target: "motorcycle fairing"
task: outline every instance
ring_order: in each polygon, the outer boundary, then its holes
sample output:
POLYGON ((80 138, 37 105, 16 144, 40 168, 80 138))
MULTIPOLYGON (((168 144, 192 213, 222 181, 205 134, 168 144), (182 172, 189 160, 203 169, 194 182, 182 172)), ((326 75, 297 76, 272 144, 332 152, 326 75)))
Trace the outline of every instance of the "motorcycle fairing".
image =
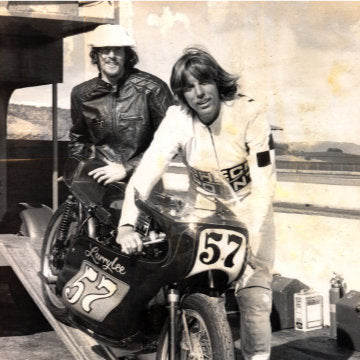
POLYGON ((185 230, 183 236, 189 235, 195 244, 196 252, 192 254, 191 268, 188 269, 187 276, 188 277, 204 272, 217 270, 226 274, 227 278, 227 285, 242 275, 247 258, 248 252, 248 231, 245 225, 237 219, 237 217, 224 206, 222 212, 195 208, 190 201, 182 201, 182 206, 179 208, 179 201, 169 196, 165 205, 156 200, 160 197, 153 196, 152 199, 143 201, 138 198, 136 204, 142 211, 150 214, 153 219, 167 234, 171 233, 175 237, 179 235, 174 231, 174 223, 179 227, 181 223, 185 230))

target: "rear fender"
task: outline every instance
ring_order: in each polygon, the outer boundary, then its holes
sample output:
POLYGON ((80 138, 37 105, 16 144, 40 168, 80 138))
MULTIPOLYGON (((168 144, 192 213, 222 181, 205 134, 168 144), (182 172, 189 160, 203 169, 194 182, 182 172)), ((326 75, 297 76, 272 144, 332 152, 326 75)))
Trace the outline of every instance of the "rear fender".
POLYGON ((21 225, 20 230, 21 235, 27 236, 31 238, 43 238, 48 224, 52 215, 53 215, 53 210, 49 207, 43 204, 35 206, 27 203, 19 203, 23 208, 19 215, 22 221, 21 225))

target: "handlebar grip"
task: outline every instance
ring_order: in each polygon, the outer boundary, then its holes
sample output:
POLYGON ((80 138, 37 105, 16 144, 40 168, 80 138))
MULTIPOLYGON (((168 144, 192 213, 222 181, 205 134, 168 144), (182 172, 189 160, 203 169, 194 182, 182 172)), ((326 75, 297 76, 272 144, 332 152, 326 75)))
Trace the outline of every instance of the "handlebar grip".
POLYGON ((142 241, 144 242, 144 246, 147 246, 155 244, 164 242, 166 240, 164 239, 160 239, 150 240, 150 239, 146 241, 142 241))
POLYGON ((150 236, 152 235, 143 236, 142 239, 144 246, 146 246, 159 243, 164 242, 166 237, 165 234, 158 234, 158 236, 150 236))

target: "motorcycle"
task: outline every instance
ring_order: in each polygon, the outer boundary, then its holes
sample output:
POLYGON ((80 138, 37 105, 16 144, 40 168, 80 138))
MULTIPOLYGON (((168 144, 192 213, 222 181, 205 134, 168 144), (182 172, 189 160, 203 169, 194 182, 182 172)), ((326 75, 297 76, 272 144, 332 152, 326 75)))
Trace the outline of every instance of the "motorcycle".
POLYGON ((53 215, 46 230, 41 253, 41 272, 43 291, 47 307, 57 319, 69 325, 80 329, 120 355, 155 353, 158 360, 199 359, 230 360, 235 358, 232 336, 224 305, 224 294, 244 272, 249 252, 247 229, 228 207, 220 203, 216 210, 198 209, 186 194, 169 194, 154 190, 148 199, 136 198, 136 204, 141 211, 136 227, 144 242, 144 247, 141 253, 126 256, 116 242, 116 230, 125 189, 125 183, 114 183, 103 187, 86 174, 91 170, 103 164, 96 160, 79 161, 70 158, 64 172, 63 180, 69 190, 69 196, 53 215), (116 198, 117 207, 105 206, 116 198))

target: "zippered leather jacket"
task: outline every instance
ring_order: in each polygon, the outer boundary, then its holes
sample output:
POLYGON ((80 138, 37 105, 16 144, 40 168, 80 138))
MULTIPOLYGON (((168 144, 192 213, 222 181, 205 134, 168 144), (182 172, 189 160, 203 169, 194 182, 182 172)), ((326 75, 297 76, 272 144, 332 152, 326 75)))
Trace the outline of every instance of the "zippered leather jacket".
POLYGON ((123 77, 115 87, 98 77, 84 82, 74 87, 71 94, 71 107, 72 127, 70 131, 69 151, 71 156, 79 158, 91 158, 94 154, 94 150, 111 161, 123 164, 130 176, 144 152, 152 141, 153 135, 165 115, 167 109, 173 102, 171 93, 165 82, 155 76, 137 69, 133 69, 123 77))

